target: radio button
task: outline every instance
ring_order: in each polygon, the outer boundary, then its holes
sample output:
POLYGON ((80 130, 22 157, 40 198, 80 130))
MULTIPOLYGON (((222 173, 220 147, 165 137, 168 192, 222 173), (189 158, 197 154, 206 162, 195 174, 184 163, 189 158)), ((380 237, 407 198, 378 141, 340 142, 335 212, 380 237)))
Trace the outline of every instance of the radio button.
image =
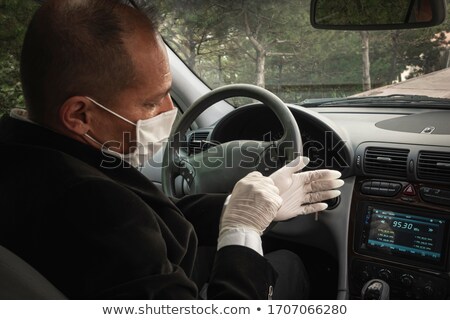
POLYGON ((401 189, 401 184, 397 183, 386 182, 380 181, 365 181, 361 186, 361 191, 363 194, 381 196, 390 196, 388 197, 395 196, 401 189))
POLYGON ((403 274, 400 279, 401 284, 406 288, 410 288, 412 285, 414 281, 414 279, 412 275, 408 274, 403 274))
POLYGON ((434 289, 431 284, 427 284, 424 288, 423 290, 425 295, 428 297, 432 297, 434 294, 434 289))
POLYGON ((386 281, 386 282, 390 280, 391 278, 391 271, 387 269, 381 269, 378 273, 379 278, 382 280, 386 281))
POLYGON ((371 187, 367 185, 363 184, 361 190, 362 193, 366 194, 370 194, 370 191, 371 187))
POLYGON ((364 283, 368 281, 369 279, 370 281, 370 275, 368 271, 367 270, 363 270, 360 274, 360 279, 362 283, 364 283))
POLYGON ((450 206, 450 192, 449 190, 437 189, 426 187, 421 187, 419 191, 422 198, 424 200, 428 202, 450 206))
POLYGON ((387 182, 380 182, 380 188, 386 189, 389 188, 389 183, 387 182))
POLYGON ((402 200, 406 202, 413 202, 416 200, 414 198, 406 197, 401 197, 401 201, 402 200))

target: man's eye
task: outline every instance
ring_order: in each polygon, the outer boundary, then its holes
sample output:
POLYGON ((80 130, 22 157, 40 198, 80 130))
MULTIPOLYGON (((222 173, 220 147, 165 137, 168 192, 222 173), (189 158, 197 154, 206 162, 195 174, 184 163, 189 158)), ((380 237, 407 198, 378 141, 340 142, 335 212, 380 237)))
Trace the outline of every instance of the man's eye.
POLYGON ((159 104, 155 103, 145 103, 144 105, 145 107, 151 109, 156 108, 160 105, 159 104))
POLYGON ((157 108, 162 106, 165 100, 165 99, 169 93, 168 93, 158 101, 157 102, 153 101, 146 101, 144 104, 144 106, 150 109, 157 108))

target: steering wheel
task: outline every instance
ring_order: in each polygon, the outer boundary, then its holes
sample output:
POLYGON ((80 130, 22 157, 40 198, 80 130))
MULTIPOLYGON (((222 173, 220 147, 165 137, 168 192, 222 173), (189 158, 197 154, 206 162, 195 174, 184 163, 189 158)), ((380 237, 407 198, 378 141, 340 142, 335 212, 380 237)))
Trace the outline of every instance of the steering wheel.
POLYGON ((210 193, 230 193, 236 182, 250 172, 257 170, 266 176, 288 162, 302 154, 302 144, 300 132, 296 121, 289 109, 280 98, 269 91, 258 86, 246 84, 234 84, 218 88, 201 97, 191 105, 172 130, 171 138, 165 150, 164 155, 162 174, 162 183, 164 192, 170 197, 180 197, 187 194, 210 193), (259 101, 271 109, 282 124, 284 135, 278 141, 268 141, 238 140, 219 144, 195 154, 189 155, 187 149, 186 133, 198 116, 208 108, 218 102, 233 97, 248 97, 259 101))

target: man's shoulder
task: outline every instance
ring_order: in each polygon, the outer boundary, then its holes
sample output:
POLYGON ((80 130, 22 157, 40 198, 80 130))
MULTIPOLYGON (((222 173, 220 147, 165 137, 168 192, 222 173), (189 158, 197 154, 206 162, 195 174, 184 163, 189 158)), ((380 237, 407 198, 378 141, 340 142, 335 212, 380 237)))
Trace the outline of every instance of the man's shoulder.
POLYGON ((105 155, 102 151, 38 126, 6 117, 0 119, 0 190, 4 190, 0 197, 10 202, 21 197, 41 202, 47 199, 54 199, 67 196, 72 191, 80 192, 80 186, 90 190, 96 190, 93 195, 112 194, 118 198, 127 197, 136 201, 148 194, 156 188, 139 172, 120 159, 111 155, 105 155))
POLYGON ((93 175, 106 178, 107 174, 101 170, 103 166, 108 168, 112 168, 120 162, 118 158, 111 156, 107 157, 103 156, 102 152, 80 142, 41 126, 12 118, 8 116, 3 116, 0 120, 0 152, 2 156, 0 158, 1 170, 8 170, 16 173, 23 171, 33 175, 39 175, 45 171, 50 177, 55 173, 59 178, 70 176, 76 177, 91 176, 93 175))
POLYGON ((149 215, 149 207, 139 195, 122 183, 109 176, 100 170, 72 156, 57 150, 40 147, 24 146, 23 148, 11 149, 17 157, 18 161, 8 161, 8 168, 4 167, 5 160, 0 160, 0 184, 2 209, 6 212, 15 212, 16 216, 29 219, 30 215, 51 217, 71 221, 81 221, 86 218, 102 221, 112 219, 119 222, 138 217, 145 220, 152 219, 149 215), (128 209, 134 214, 130 215, 128 209))
POLYGON ((57 150, 40 146, 13 144, 6 145, 2 144, 0 148, 7 151, 0 159, 0 171, 3 178, 3 183, 9 182, 12 185, 23 182, 24 186, 36 186, 49 187, 49 189, 57 189, 66 188, 73 184, 77 184, 85 180, 103 180, 113 182, 107 175, 97 168, 73 156, 57 150))
POLYGON ((28 122, 15 119, 8 116, 3 116, 0 120, 0 171, 11 174, 16 174, 18 177, 26 174, 32 177, 40 176, 44 174, 50 178, 63 179, 69 177, 77 177, 92 176, 107 177, 97 168, 88 162, 96 157, 98 152, 93 150, 88 146, 84 146, 76 141, 45 128, 28 122))

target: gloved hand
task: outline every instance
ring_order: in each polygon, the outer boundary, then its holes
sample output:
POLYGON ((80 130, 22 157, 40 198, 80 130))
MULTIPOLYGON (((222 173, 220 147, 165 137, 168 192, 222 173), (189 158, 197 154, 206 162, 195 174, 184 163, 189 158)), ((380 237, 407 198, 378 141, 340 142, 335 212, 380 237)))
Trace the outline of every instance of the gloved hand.
POLYGON ((287 165, 273 173, 270 177, 279 190, 279 193, 283 201, 282 205, 273 221, 281 221, 289 219, 299 215, 304 215, 325 210, 329 206, 321 201, 334 198, 340 195, 340 191, 335 189, 340 187, 344 184, 343 180, 338 179, 341 175, 340 171, 326 169, 296 173, 309 163, 309 158, 305 157, 298 157, 287 165))
POLYGON ((262 176, 260 172, 252 172, 237 182, 234 188, 227 204, 221 218, 220 227, 220 233, 230 229, 242 228, 248 230, 255 230, 260 236, 277 214, 282 203, 282 199, 279 195, 278 189, 271 178, 262 176))

